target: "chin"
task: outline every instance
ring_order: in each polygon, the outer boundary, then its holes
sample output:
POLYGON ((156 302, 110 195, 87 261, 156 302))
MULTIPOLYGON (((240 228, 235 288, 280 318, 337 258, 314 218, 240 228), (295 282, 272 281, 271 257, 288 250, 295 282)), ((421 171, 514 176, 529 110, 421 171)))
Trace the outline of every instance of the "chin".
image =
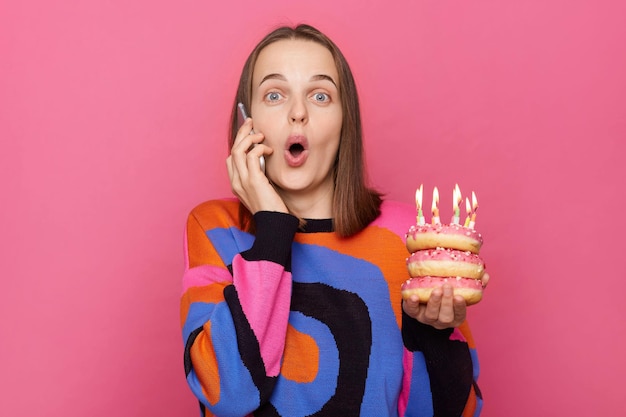
POLYGON ((327 178, 331 181, 326 181, 323 179, 316 178, 312 173, 302 171, 300 172, 291 172, 283 173, 277 178, 271 175, 269 177, 273 184, 281 190, 285 192, 303 195, 309 192, 314 193, 320 192, 320 190, 325 188, 324 184, 328 182, 330 187, 333 186, 331 177, 327 178))

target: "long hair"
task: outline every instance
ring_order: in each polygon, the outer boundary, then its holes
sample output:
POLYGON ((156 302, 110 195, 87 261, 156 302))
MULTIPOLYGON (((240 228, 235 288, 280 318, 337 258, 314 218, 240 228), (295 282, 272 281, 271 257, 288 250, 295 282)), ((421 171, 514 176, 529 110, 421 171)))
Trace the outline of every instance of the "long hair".
MULTIPOLYGON (((345 58, 337 46, 324 34, 312 26, 302 24, 295 27, 280 27, 266 35, 255 47, 245 62, 241 75, 231 116, 229 140, 229 149, 232 148, 238 130, 237 113, 237 103, 242 102, 249 109, 251 102, 253 70, 260 53, 266 46, 281 40, 305 40, 315 42, 329 50, 334 60, 339 76, 339 92, 341 99, 343 116, 341 134, 338 152, 333 168, 334 190, 332 211, 335 231, 341 237, 351 236, 361 231, 379 215, 382 201, 382 194, 368 187, 365 176, 361 118, 357 89, 351 70, 345 58)), ((254 231, 251 215, 242 203, 240 209, 240 221, 243 228, 254 231)))

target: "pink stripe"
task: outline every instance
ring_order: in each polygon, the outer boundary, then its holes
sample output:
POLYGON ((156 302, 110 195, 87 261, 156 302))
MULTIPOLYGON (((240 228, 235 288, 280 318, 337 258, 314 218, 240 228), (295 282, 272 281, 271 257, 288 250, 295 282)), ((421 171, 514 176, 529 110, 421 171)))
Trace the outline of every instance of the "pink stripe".
POLYGON ((405 348, 403 350, 403 365, 404 371, 402 383, 402 387, 398 401, 398 408, 399 416, 401 417, 405 415, 410 393, 411 378, 413 367, 413 354, 405 348))
POLYGON ((218 267, 210 265, 201 265, 190 269, 187 269, 183 276, 182 284, 183 288, 182 293, 184 294, 190 287, 199 287, 221 282, 232 282, 232 277, 228 270, 218 267))
POLYGON ((456 341, 467 342, 465 337, 462 333, 458 328, 455 328, 451 335, 450 334, 449 340, 456 341))
POLYGON ((291 289, 291 274, 285 271, 283 267, 275 263, 267 261, 247 261, 237 254, 233 260, 233 267, 234 283, 244 312, 259 342, 261 355, 265 364, 267 376, 275 376, 279 374, 282 355, 284 348, 285 339, 290 307, 291 289))

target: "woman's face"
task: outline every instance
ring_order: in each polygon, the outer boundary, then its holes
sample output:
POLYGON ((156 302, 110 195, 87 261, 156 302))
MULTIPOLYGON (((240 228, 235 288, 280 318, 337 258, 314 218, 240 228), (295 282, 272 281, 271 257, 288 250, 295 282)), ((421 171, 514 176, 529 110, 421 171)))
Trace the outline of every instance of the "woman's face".
POLYGON ((338 150, 342 125, 342 110, 338 87, 339 80, 337 71, 331 52, 315 42, 302 40, 280 40, 264 48, 259 55, 253 71, 251 113, 255 131, 265 134, 264 144, 273 149, 273 153, 266 157, 266 173, 284 197, 302 197, 306 199, 314 199, 329 195, 332 200, 333 186, 332 169, 338 150))

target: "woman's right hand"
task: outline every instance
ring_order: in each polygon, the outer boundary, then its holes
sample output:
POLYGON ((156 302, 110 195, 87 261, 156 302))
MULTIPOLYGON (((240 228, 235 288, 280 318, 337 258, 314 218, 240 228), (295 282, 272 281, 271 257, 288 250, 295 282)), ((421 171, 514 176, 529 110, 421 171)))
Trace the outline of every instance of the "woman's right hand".
POLYGON ((269 155, 273 154, 273 149, 262 143, 265 136, 261 133, 252 133, 252 119, 247 118, 239 130, 229 156, 226 161, 232 191, 253 215, 258 211, 267 211, 288 212, 287 207, 272 185, 267 177, 261 169, 259 158, 264 155, 269 155))

